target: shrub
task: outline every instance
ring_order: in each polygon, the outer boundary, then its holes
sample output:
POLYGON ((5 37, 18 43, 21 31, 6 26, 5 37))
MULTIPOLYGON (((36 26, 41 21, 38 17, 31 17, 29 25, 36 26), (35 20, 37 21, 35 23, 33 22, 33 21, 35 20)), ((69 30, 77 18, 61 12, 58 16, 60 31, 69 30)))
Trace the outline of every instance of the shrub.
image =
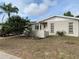
POLYGON ((61 31, 63 32, 57 31, 56 35, 57 34, 59 36, 65 36, 65 32, 61 31))
POLYGON ((28 29, 30 32, 31 28, 31 22, 27 19, 25 19, 19 16, 15 15, 16 16, 12 16, 9 18, 8 19, 2 26, 2 30, 1 28, 2 32, 1 36, 2 35, 10 35, 8 34, 17 35, 22 34, 25 29, 28 29))

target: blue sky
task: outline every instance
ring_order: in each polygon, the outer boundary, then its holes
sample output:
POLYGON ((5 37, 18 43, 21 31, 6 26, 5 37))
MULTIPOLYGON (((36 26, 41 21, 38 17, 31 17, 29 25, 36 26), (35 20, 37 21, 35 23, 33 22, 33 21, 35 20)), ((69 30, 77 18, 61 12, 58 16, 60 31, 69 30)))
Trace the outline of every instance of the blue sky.
MULTIPOLYGON (((79 0, 0 0, 0 4, 3 2, 8 3, 12 3, 13 5, 18 7, 19 9, 19 15, 21 15, 23 17, 27 17, 27 16, 33 21, 37 20, 41 20, 47 18, 51 16, 62 15, 63 15, 63 13, 67 11, 71 11, 73 13, 71 14, 78 15, 79 15, 79 0)), ((4 15, 0 15, 1 16, 2 16, 4 15)), ((2 17, 0 17, 0 18, 1 18, 2 17)))

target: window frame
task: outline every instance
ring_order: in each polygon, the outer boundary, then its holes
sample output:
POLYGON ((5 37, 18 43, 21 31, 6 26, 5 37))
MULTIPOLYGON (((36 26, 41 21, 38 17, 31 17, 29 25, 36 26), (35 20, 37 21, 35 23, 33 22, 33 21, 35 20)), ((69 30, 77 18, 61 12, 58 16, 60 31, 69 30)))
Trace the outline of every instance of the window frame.
POLYGON ((51 29, 50 27, 51 30, 51 33, 54 33, 54 23, 51 23, 50 25, 51 29))
POLYGON ((39 25, 35 25, 35 30, 38 30, 39 29, 39 25))
POLYGON ((73 34, 73 22, 69 22, 69 34, 73 34))

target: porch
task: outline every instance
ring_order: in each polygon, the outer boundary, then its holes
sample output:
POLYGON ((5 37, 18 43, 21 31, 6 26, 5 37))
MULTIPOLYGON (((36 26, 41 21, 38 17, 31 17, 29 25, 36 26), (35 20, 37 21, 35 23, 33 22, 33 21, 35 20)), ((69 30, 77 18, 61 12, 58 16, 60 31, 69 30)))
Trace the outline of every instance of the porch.
POLYGON ((36 23, 33 27, 33 31, 35 36, 40 38, 44 38, 48 36, 49 34, 50 33, 46 30, 47 26, 47 22, 39 22, 41 23, 36 23))

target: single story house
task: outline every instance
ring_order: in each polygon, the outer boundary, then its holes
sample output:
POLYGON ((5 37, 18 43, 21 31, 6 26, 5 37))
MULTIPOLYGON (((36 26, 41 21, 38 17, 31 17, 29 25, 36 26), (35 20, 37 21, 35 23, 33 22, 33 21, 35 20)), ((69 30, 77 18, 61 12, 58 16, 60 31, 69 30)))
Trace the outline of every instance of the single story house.
POLYGON ((41 21, 33 23, 32 27, 32 31, 33 31, 35 36, 42 38, 44 38, 44 37, 52 35, 57 35, 55 34, 59 31, 60 32, 65 32, 65 35, 69 36, 73 36, 78 37, 79 35, 79 18, 72 17, 66 16, 52 16, 54 17, 50 17, 41 21))

